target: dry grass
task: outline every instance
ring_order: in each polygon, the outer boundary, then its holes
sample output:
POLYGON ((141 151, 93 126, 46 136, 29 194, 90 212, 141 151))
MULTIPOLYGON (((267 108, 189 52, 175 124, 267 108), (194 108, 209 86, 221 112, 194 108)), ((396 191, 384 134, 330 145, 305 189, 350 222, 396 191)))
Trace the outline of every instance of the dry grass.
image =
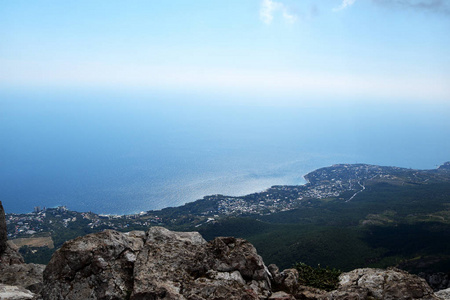
POLYGON ((51 249, 55 248, 54 247, 54 244, 52 238, 48 236, 49 237, 37 237, 23 238, 19 238, 11 240, 10 241, 19 248, 23 246, 36 247, 47 247, 51 249))

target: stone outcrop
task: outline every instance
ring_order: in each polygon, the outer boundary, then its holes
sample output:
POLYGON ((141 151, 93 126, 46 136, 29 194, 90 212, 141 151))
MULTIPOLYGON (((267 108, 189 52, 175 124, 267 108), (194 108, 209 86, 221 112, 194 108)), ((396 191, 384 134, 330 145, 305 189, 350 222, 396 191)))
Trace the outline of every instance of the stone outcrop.
POLYGON ((137 254, 142 248, 144 240, 140 233, 132 232, 128 234, 108 230, 96 234, 92 234, 77 238, 65 243, 53 256, 44 273, 44 286, 42 294, 45 299, 123 299, 129 296, 132 290, 134 264, 137 254))
POLYGON ((2 254, 0 256, 0 266, 14 265, 17 264, 24 264, 24 260, 23 258, 18 251, 17 247, 13 244, 8 241, 6 244, 6 248, 2 254))
POLYGON ((13 286, 2 284, 0 284, 0 300, 22 300, 33 299, 36 295, 24 288, 19 286, 13 286))
POLYGON ((173 232, 160 227, 152 227, 146 234, 142 232, 122 233, 110 230, 95 234, 91 234, 65 243, 54 255, 44 273, 44 287, 42 291, 43 299, 212 299, 266 299, 271 295, 270 275, 261 258, 251 244, 244 240, 233 238, 217 238, 210 242, 206 242, 199 233, 173 232))
POLYGON ((281 291, 293 296, 297 299, 320 299, 326 296, 326 291, 302 285, 302 284, 299 278, 299 272, 295 269, 287 269, 281 272, 276 265, 272 264, 268 268, 271 274, 272 278, 273 291, 281 291))
POLYGON ((365 268, 366 269, 357 269, 350 272, 341 274, 339 286, 336 290, 329 292, 309 287, 303 286, 296 269, 289 269, 279 272, 278 268, 274 265, 270 265, 269 268, 272 278, 273 291, 281 291, 293 296, 297 299, 439 299, 434 293, 425 280, 419 277, 397 269, 390 269, 386 270, 365 268))
POLYGON ((424 279, 401 270, 393 268, 386 270, 364 268, 366 269, 357 269, 347 273, 340 275, 340 286, 338 291, 351 291, 359 289, 361 291, 367 291, 367 295, 376 299, 439 299, 433 293, 433 291, 424 279))
POLYGON ((154 297, 166 297, 170 299, 190 299, 194 297, 198 299, 258 299, 258 295, 270 295, 270 284, 269 275, 260 256, 258 256, 254 247, 245 240, 232 238, 217 238, 208 243, 197 233, 174 233, 162 228, 150 228, 147 239, 143 249, 136 260, 135 283, 131 299, 148 299, 154 297), (158 270, 157 274, 152 270, 158 270))
POLYGON ((0 283, 8 285, 19 286, 27 289, 34 293, 39 293, 42 288, 43 276, 43 272, 45 268, 45 265, 37 264, 12 264, 14 265, 5 266, 0 268, 0 283))
POLYGON ((7 230, 4 210, 0 200, 0 299, 30 299, 34 297, 36 293, 40 293, 42 286, 43 278, 42 274, 46 265, 30 264, 25 264, 23 258, 20 254, 15 246, 7 240, 7 230))
POLYGON ((435 295, 444 300, 450 300, 450 288, 442 290, 436 292, 435 295))

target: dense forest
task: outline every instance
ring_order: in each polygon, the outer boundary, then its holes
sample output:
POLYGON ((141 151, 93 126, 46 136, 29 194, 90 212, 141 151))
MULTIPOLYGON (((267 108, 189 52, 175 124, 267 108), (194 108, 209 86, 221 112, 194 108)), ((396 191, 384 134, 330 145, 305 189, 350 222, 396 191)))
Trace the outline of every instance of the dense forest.
POLYGON ((379 183, 368 186, 364 193, 360 193, 350 202, 334 199, 310 201, 305 207, 270 215, 241 218, 228 218, 202 228, 199 230, 206 239, 211 239, 217 236, 236 236, 245 238, 254 244, 267 263, 275 263, 282 268, 290 267, 297 262, 303 262, 312 265, 320 264, 345 270, 368 266, 375 267, 399 266, 412 272, 429 271, 441 271, 448 272, 450 265, 450 184, 446 182, 421 185, 403 185, 379 183))

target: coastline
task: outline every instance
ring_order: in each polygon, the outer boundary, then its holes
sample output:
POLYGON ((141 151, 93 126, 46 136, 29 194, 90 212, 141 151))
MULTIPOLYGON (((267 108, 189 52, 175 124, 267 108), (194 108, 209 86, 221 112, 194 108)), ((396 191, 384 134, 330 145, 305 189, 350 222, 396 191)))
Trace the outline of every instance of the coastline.
MULTIPOLYGON (((411 169, 402 167, 390 166, 383 166, 360 163, 352 164, 334 164, 324 167, 318 168, 309 172, 302 176, 304 183, 296 185, 273 185, 265 189, 242 195, 236 195, 212 194, 206 195, 202 198, 187 202, 183 204, 175 206, 168 206, 163 208, 137 212, 120 214, 114 213, 102 213, 94 212, 98 215, 104 217, 116 218, 150 214, 156 214, 162 211, 172 209, 178 209, 195 204, 196 202, 203 201, 206 199, 222 197, 233 199, 241 199, 253 195, 264 193, 266 193, 272 189, 286 188, 287 187, 302 189, 318 183, 315 177, 316 174, 323 172, 328 172, 328 170, 335 168, 342 168, 346 169, 350 168, 373 168, 379 171, 384 170, 408 171, 427 172, 432 172, 440 169, 441 168, 450 168, 450 162, 445 162, 437 167, 436 169, 411 169)), ((346 199, 349 201, 366 188, 357 179, 356 183, 362 188, 357 190, 350 199, 346 199)), ((67 209, 67 205, 60 205, 49 208, 56 209, 60 208, 67 209)), ((353 187, 351 181, 349 191, 353 187)), ((22 213, 12 213, 18 215, 22 213)), ((325 181, 328 181, 328 176, 325 181)), ((377 176, 372 174, 371 176, 377 176)))

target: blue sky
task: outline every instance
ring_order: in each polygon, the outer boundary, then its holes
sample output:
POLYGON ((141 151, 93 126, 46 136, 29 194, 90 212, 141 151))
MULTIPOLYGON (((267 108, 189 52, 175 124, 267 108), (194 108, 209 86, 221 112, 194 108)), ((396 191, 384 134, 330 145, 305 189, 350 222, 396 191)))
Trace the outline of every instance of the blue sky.
POLYGON ((303 97, 377 99, 448 103, 450 99, 450 1, 438 0, 300 0, 154 1, 30 1, 12 0, 2 2, 0 13, 0 87, 11 89, 32 90, 37 88, 127 90, 232 93, 251 96, 274 95, 295 99, 303 97))

